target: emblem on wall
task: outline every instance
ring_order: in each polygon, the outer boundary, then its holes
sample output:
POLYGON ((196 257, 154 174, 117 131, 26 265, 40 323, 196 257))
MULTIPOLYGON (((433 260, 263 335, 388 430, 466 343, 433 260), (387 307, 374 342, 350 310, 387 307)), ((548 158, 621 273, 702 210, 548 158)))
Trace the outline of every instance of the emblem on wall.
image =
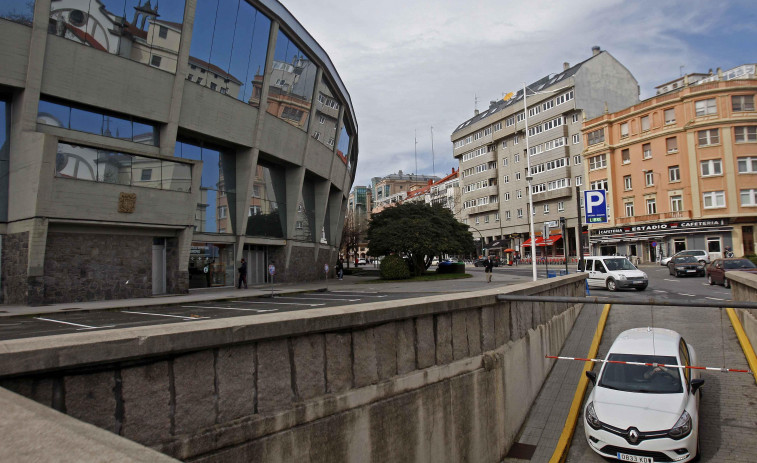
POLYGON ((118 213, 133 213, 135 209, 136 201, 136 193, 125 193, 121 192, 119 198, 118 213))

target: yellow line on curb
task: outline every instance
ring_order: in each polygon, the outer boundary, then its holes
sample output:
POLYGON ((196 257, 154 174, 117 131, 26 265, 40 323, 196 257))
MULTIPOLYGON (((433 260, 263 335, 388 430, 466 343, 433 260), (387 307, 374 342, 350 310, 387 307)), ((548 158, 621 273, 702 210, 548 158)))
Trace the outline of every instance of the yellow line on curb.
MULTIPOLYGON (((572 403, 564 428, 559 439, 555 450, 550 460, 550 463, 560 463, 564 462, 567 456, 571 440, 575 430, 584 396, 588 386, 588 379, 585 373, 593 368, 593 362, 587 361, 584 366, 572 403)), ((600 317, 587 358, 596 358, 599 346, 609 313, 612 304, 606 304, 600 317)))
POLYGON ((755 383, 757 383, 757 356, 749 340, 744 331, 741 323, 733 308, 726 308, 726 311, 731 321, 735 332, 743 350, 749 366, 755 379, 755 383))

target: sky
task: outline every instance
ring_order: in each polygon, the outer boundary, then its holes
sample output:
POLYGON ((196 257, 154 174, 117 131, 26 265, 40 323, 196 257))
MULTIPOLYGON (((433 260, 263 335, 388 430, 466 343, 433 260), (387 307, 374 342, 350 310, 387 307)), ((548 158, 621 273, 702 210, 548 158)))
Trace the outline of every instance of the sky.
POLYGON ((359 153, 355 185, 370 185, 370 178, 397 172, 445 175, 459 164, 452 156, 451 131, 474 114, 474 109, 486 110, 489 102, 549 74, 562 71, 563 61, 574 65, 590 57, 592 46, 599 46, 625 65, 639 82, 642 100, 654 96, 654 87, 688 73, 730 68, 757 60, 757 3, 753 0, 689 1, 553 0, 475 0, 471 1, 435 0, 349 0, 280 0, 330 56, 352 99, 358 123, 359 153))

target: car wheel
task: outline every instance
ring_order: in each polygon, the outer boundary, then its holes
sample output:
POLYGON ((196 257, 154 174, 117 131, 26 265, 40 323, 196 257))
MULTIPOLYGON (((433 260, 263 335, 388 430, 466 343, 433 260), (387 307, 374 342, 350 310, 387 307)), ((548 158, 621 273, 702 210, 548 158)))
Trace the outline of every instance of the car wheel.
POLYGON ((613 278, 609 278, 606 283, 606 286, 609 291, 615 291, 617 290, 617 286, 615 281, 613 278))
POLYGON ((732 286, 727 278, 724 278, 723 284, 725 288, 729 288, 732 286))
POLYGON ((708 274, 707 277, 707 281, 709 285, 714 285, 715 283, 710 274, 708 274))

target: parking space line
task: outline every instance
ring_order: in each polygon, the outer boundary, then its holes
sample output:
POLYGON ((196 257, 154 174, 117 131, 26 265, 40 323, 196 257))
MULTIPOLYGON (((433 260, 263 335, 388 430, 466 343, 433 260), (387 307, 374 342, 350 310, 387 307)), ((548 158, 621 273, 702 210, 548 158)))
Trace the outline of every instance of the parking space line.
POLYGON ((247 301, 235 301, 236 303, 253 304, 264 304, 289 305, 293 305, 308 306, 315 307, 319 306, 323 306, 326 304, 319 304, 301 303, 297 303, 275 302, 267 302, 247 301))
POLYGON ((661 290, 654 290, 654 292, 665 293, 667 293, 667 291, 661 290))
POLYGON ((148 315, 175 318, 180 318, 186 320, 192 320, 207 319, 211 317, 207 317, 195 316, 197 317, 183 316, 166 314, 150 313, 143 312, 129 311, 122 310, 121 312, 124 313, 148 315))
MULTIPOLYGON (((389 296, 387 295, 366 295, 359 293, 355 294, 344 294, 344 296, 349 297, 374 298, 385 298, 389 296)), ((319 294, 314 293, 308 293, 308 295, 313 295, 315 296, 319 294)), ((328 294, 323 294, 326 295, 328 294)))
POLYGON ((89 330, 90 329, 111 328, 116 325, 98 326, 92 326, 63 321, 59 320, 50 319, 41 317, 34 317, 35 319, 40 320, 57 323, 80 327, 80 329, 85 329, 89 330))
POLYGON ((676 282, 676 283, 680 282, 679 280, 667 279, 667 278, 663 280, 665 281, 676 282))
POLYGON ((706 297, 706 299, 716 300, 717 301, 722 301, 726 299, 718 298, 710 297, 706 297))
POLYGON ((692 294, 682 293, 678 293, 679 295, 684 296, 694 297, 697 295, 692 294))
POLYGON ((223 307, 209 306, 180 306, 183 308, 190 308, 213 309, 225 310, 246 311, 251 311, 259 313, 278 311, 278 309, 264 309, 242 308, 223 307))
POLYGON ((379 292, 377 291, 371 291, 359 292, 355 291, 339 290, 333 290, 329 292, 338 293, 348 293, 367 294, 379 294, 379 292))
POLYGON ((282 299, 305 300, 327 300, 338 301, 355 302, 361 300, 359 299, 352 299, 336 298, 326 299, 322 298, 302 297, 279 296, 276 296, 276 299, 282 299))

